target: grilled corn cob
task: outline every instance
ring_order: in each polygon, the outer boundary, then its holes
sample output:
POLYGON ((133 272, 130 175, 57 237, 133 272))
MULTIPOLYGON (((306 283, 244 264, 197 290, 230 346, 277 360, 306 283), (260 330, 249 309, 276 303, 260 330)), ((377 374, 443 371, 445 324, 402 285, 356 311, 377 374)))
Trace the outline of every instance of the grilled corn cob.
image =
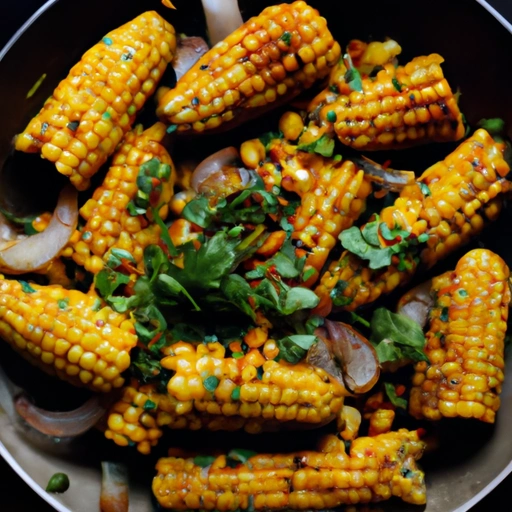
MULTIPOLYGON (((403 260, 394 254, 391 266, 383 269, 373 270, 369 268, 368 262, 347 251, 343 253, 339 262, 334 262, 322 278, 316 292, 321 300, 316 312, 326 315, 331 311, 333 304, 352 310, 364 304, 374 301, 383 293, 388 293, 407 281, 414 273, 420 260, 429 267, 467 242, 482 230, 486 220, 494 221, 501 211, 501 196, 510 189, 510 182, 505 179, 510 169, 503 156, 505 144, 495 142, 486 130, 479 129, 443 161, 437 163, 424 172, 417 184, 405 187, 393 206, 384 209, 379 217, 391 229, 397 227, 408 232, 411 239, 417 239, 422 235, 428 235, 427 243, 405 249, 403 260)), ((381 241, 383 247, 400 241, 381 241)))
POLYGON ((113 152, 134 121, 137 113, 142 107, 148 97, 152 95, 168 63, 172 60, 176 45, 176 40, 174 28, 155 12, 145 12, 130 22, 111 32, 84 54, 81 61, 72 68, 67 78, 62 81, 40 111, 30 122, 23 133, 17 136, 15 146, 17 150, 32 153, 40 153, 42 157, 54 162, 58 171, 68 177, 78 190, 83 190, 88 187, 90 179, 113 152))
POLYGON ((294 426, 298 424, 321 425, 333 420, 341 410, 346 390, 334 379, 321 369, 305 364, 294 365, 268 360, 257 350, 253 349, 240 359, 225 357, 225 348, 218 342, 195 346, 189 343, 179 342, 168 348, 174 353, 161 360, 162 368, 175 371, 167 385, 167 394, 158 391, 154 385, 138 386, 135 382, 125 390, 121 400, 110 409, 106 436, 122 446, 134 441, 142 453, 147 453, 152 445, 156 444, 161 427, 166 425, 173 429, 184 429, 237 430, 242 428, 252 434, 282 426, 294 426), (148 399, 155 405, 151 408, 144 407, 148 399))
POLYGON ((486 249, 475 249, 460 259, 454 272, 433 279, 432 289, 437 297, 436 303, 430 314, 430 324, 425 351, 430 360, 430 365, 425 362, 417 363, 411 392, 410 411, 414 416, 436 420, 442 417, 470 417, 493 423, 500 404, 499 396, 504 378, 504 341, 507 327, 508 309, 511 297, 508 280, 510 272, 505 262, 497 255, 486 249))
MULTIPOLYGON (((141 194, 146 195, 139 187, 140 178, 145 179, 145 174, 150 171, 150 166, 155 163, 156 173, 160 176, 146 177, 154 181, 148 202, 155 207, 162 205, 158 214, 164 219, 168 213, 168 204, 173 192, 174 170, 172 161, 168 153, 160 143, 165 133, 166 128, 162 123, 158 123, 143 132, 140 126, 128 134, 120 148, 114 156, 112 164, 103 182, 80 210, 80 214, 86 221, 85 226, 71 238, 70 250, 64 252, 64 256, 72 256, 74 261, 90 272, 97 273, 102 269, 111 249, 116 248, 128 251, 139 265, 142 261, 144 248, 151 244, 158 244, 161 229, 153 222, 149 223, 143 215, 133 215, 128 209, 129 204, 141 194)), ((152 221, 152 212, 148 210, 147 217, 152 221)))
POLYGON ((365 503, 387 499, 393 496, 401 497, 404 501, 415 504, 425 504, 426 492, 423 473, 416 467, 416 461, 423 454, 424 444, 415 432, 403 430, 372 437, 360 437, 351 443, 350 452, 346 454, 344 443, 334 436, 326 436, 319 452, 309 451, 280 455, 254 455, 242 464, 229 468, 226 456, 219 456, 206 469, 194 463, 197 459, 171 457, 160 459, 157 464, 157 475, 153 481, 153 491, 161 507, 179 510, 205 510, 234 511, 240 509, 265 510, 297 510, 330 509, 345 504, 365 503))
POLYGON ((396 149, 431 142, 453 141, 461 139, 464 135, 465 131, 462 115, 449 85, 444 76, 440 64, 445 60, 439 55, 434 54, 427 56, 417 57, 404 66, 395 67, 392 62, 385 63, 375 77, 363 76, 360 89, 345 80, 347 68, 342 62, 332 73, 329 87, 313 100, 308 109, 315 125, 328 132, 333 130, 342 143, 360 150, 396 149))
POLYGON ((0 283, 0 336, 9 343, 28 360, 47 372, 53 374, 76 385, 88 387, 95 391, 109 392, 113 388, 120 388, 125 382, 121 374, 130 366, 130 351, 137 341, 133 324, 131 320, 107 307, 103 307, 99 298, 93 294, 84 294, 75 290, 67 290, 57 286, 39 286, 27 283, 2 279, 0 283))
POLYGON ((303 90, 312 86, 315 81, 328 75, 331 67, 339 60, 340 47, 327 28, 326 21, 318 12, 301 0, 290 4, 283 4, 266 8, 260 15, 249 20, 237 30, 205 54, 178 82, 175 88, 161 96, 157 112, 159 116, 176 126, 178 131, 189 131, 200 132, 218 127, 229 122, 231 126, 249 116, 257 114, 288 101, 303 90))

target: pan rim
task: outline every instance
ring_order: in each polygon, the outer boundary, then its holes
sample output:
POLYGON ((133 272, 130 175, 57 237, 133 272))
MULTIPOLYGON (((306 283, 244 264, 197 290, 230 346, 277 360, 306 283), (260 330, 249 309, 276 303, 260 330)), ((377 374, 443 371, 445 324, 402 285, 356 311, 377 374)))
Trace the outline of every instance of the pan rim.
MULTIPOLYGON (((74 512, 61 503, 43 489, 22 467, 17 461, 4 444, 0 440, 0 455, 26 484, 53 508, 59 512, 74 512)), ((466 512, 478 503, 497 487, 508 475, 512 473, 512 459, 507 466, 486 486, 463 505, 454 510, 454 512, 466 512)), ((53 5, 61 0, 48 0, 21 26, 5 45, 0 52, 0 63, 17 41, 36 20, 53 5)), ((510 22, 492 6, 485 0, 475 0, 486 10, 512 35, 512 23, 510 22)))

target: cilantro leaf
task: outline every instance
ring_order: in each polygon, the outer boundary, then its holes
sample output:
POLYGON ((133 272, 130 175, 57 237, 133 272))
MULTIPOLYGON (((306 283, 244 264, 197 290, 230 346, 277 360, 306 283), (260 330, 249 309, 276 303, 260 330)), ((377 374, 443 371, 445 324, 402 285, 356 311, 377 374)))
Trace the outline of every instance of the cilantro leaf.
POLYGON ((252 457, 257 455, 257 452, 251 451, 252 450, 236 449, 232 449, 232 450, 228 452, 227 457, 235 461, 242 463, 246 463, 248 459, 252 457))
POLYGON ((211 208, 208 199, 204 196, 201 195, 191 200, 185 207, 182 212, 182 217, 187 220, 203 228, 209 227, 215 217, 216 210, 211 208))
POLYGON ((395 76, 392 80, 393 85, 398 92, 401 92, 402 90, 402 85, 395 76))
POLYGON ((319 299, 317 295, 311 290, 301 287, 293 287, 285 292, 282 308, 282 313, 285 315, 290 315, 296 311, 306 309, 312 309, 318 305, 319 299))
POLYGON ((19 280, 19 282, 21 286, 23 292, 28 293, 35 293, 36 291, 28 282, 23 280, 19 280))
POLYGON ((202 455, 194 457, 193 461, 195 465, 202 467, 200 468, 205 468, 209 466, 216 460, 216 456, 200 456, 202 455))
POLYGON ((344 78, 345 82, 347 83, 351 90, 363 93, 363 88, 361 74, 354 65, 352 61, 351 57, 348 53, 343 56, 347 69, 344 78))
POLYGON ((272 141, 276 139, 282 139, 284 134, 280 131, 278 132, 274 132, 270 131, 260 136, 259 139, 265 147, 265 151, 268 152, 270 149, 272 141))
POLYGON ((307 144, 299 144, 297 148, 299 150, 311 153, 316 153, 322 156, 327 157, 332 157, 335 148, 335 144, 334 140, 324 133, 319 139, 311 143, 307 144))
POLYGON ((377 308, 373 314, 370 324, 372 333, 370 339, 376 350, 380 363, 388 362, 394 362, 402 360, 421 361, 429 361, 424 351, 425 339, 422 328, 419 324, 407 317, 390 311, 385 308, 377 308))
POLYGON ((115 271, 109 267, 105 267, 95 276, 94 283, 101 297, 107 300, 112 296, 119 286, 130 283, 130 276, 115 271))
POLYGON ((289 363, 296 364, 304 358, 307 352, 312 345, 318 341, 315 335, 292 335, 283 338, 277 341, 277 345, 279 349, 278 359, 283 359, 289 363))
POLYGON ((107 266, 113 269, 119 267, 122 263, 123 259, 131 263, 136 264, 134 257, 127 251, 122 249, 116 248, 111 249, 107 263, 107 266))
POLYGON ((397 396, 396 390, 395 386, 391 383, 385 381, 384 385, 386 393, 391 403, 397 407, 407 410, 407 401, 403 398, 397 396))
POLYGON ((237 274, 231 274, 224 279, 221 286, 221 289, 226 298, 235 306, 252 319, 255 320, 256 318, 255 312, 249 303, 249 299, 253 294, 253 290, 247 282, 247 281, 237 274))
POLYGON ((282 249, 271 258, 264 264, 257 266, 255 270, 250 271, 245 274, 248 279, 254 279, 266 277, 267 272, 271 267, 275 267, 276 272, 282 277, 286 279, 293 279, 298 277, 301 273, 305 263, 305 258, 298 258, 295 253, 295 249, 290 239, 284 242, 282 249))

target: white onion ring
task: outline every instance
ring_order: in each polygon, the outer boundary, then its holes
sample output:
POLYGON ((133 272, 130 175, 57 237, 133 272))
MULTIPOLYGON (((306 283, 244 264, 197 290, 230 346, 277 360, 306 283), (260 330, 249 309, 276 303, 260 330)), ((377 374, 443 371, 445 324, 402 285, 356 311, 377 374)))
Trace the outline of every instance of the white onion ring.
POLYGON ((0 251, 0 270, 7 273, 14 274, 25 273, 41 269, 55 259, 66 245, 76 229, 78 218, 77 192, 71 185, 67 185, 60 193, 55 211, 47 228, 41 233, 22 239, 10 246, 0 251))
POLYGON ((427 323, 429 314, 429 313, 434 305, 434 299, 431 294, 432 280, 429 280, 415 287, 402 296, 399 301, 397 308, 397 313, 406 316, 419 324, 423 329, 427 323))
POLYGON ((102 477, 100 501, 100 508, 101 512, 128 512, 129 508, 128 470, 124 464, 109 462, 101 462, 102 472, 102 477))
POLYGON ((194 171, 191 178, 191 186, 197 193, 201 193, 201 185, 215 174, 221 174, 224 166, 234 165, 239 158, 238 150, 234 147, 227 147, 209 156, 198 165, 194 171))
POLYGON ((176 75, 176 79, 179 80, 209 49, 208 45, 202 37, 181 37, 178 41, 178 43, 175 56, 173 60, 172 65, 176 75))
POLYGON ((211 44, 214 45, 223 40, 243 24, 243 20, 239 8, 237 0, 202 0, 203 9, 206 18, 209 37, 211 44))

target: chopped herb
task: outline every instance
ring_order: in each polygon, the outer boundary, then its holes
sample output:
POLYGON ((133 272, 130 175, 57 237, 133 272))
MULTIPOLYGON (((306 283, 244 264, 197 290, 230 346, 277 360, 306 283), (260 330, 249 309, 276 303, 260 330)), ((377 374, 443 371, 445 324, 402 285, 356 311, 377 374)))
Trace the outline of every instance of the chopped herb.
POLYGON ((134 216, 143 215, 147 212, 147 208, 141 208, 136 206, 133 200, 128 203, 127 208, 128 211, 131 216, 134 216))
POLYGON ((259 139, 265 148, 265 149, 267 153, 270 149, 270 148, 272 141, 278 139, 282 139, 284 135, 283 134, 283 133, 279 131, 280 132, 268 132, 260 136, 259 139))
POLYGON ((174 124, 172 124, 167 128, 166 132, 170 134, 174 132, 178 129, 178 125, 174 124))
POLYGON ((128 251, 121 249, 117 248, 113 248, 110 252, 107 262, 107 266, 113 269, 117 268, 122 264, 122 260, 125 260, 136 265, 136 261, 132 255, 128 251))
POLYGON ((70 485, 69 477, 64 473, 55 473, 50 479, 46 487, 46 492, 53 493, 63 493, 69 489, 70 485))
POLYGON ((178 256, 178 252, 172 240, 167 227, 162 219, 159 214, 158 209, 152 207, 152 211, 155 223, 160 227, 161 231, 160 235, 166 246, 168 250, 170 256, 174 257, 178 256))
POLYGON ((399 226, 395 226, 393 229, 389 229, 388 225, 384 222, 379 225, 379 229, 380 233, 385 240, 389 241, 393 241, 397 239, 400 241, 409 237, 410 233, 406 230, 402 230, 399 226))
POLYGON ((227 457, 235 461, 242 463, 246 463, 248 459, 252 457, 257 455, 257 452, 252 451, 248 450, 238 449, 234 449, 228 452, 227 457))
POLYGON ((85 231, 82 235, 82 240, 86 241, 90 239, 92 236, 92 232, 90 231, 85 231))
POLYGON ((206 390, 210 392, 214 392, 215 391, 219 384, 219 379, 215 376, 210 376, 203 380, 203 385, 206 390))
POLYGON ((46 122, 43 122, 41 128, 40 132, 41 136, 44 136, 49 126, 50 125, 46 122))
POLYGON ((280 38, 287 46, 290 46, 292 37, 292 33, 288 31, 285 31, 280 38))
POLYGON ((369 322, 364 318, 357 314, 353 312, 350 312, 350 316, 353 323, 359 323, 365 327, 368 328, 370 328, 370 322, 369 322))
POLYGON ((107 299, 112 296, 119 286, 130 283, 129 276, 113 270, 109 267, 105 267, 96 275, 94 280, 95 286, 101 297, 107 299))
POLYGON ((24 232, 29 236, 35 235, 36 234, 40 232, 33 226, 32 222, 28 222, 24 224, 24 232))
POLYGON ((233 358, 235 359, 239 359, 243 357, 244 357, 245 354, 242 352, 234 352, 232 355, 233 358))
POLYGON ((26 99, 30 99, 37 91, 47 76, 46 72, 40 76, 40 77, 34 84, 30 90, 28 92, 26 96, 26 99))
POLYGON ((338 93, 339 95, 339 89, 337 85, 335 84, 333 84, 329 86, 329 90, 334 93, 338 93))
POLYGON ((149 399, 147 399, 143 406, 143 408, 145 411, 149 411, 156 410, 157 406, 156 403, 149 399))
POLYGON ((59 309, 65 310, 68 307, 69 303, 69 298, 65 298, 58 301, 58 305, 59 309))
POLYGON ((429 237, 430 236, 426 233, 421 233, 417 238, 418 242, 420 243, 424 243, 428 241, 429 237))
POLYGON ((392 80, 393 85, 398 92, 401 92, 402 90, 402 86, 395 76, 392 80))
MULTIPOLYGON (((136 112, 136 106, 134 105, 130 105, 127 110, 128 115, 133 116, 136 112)), ((169 133, 170 133, 168 128, 167 131, 169 133)))
POLYGON ((385 308, 377 308, 373 314, 370 325, 372 331, 370 340, 375 347, 380 363, 389 362, 394 362, 403 360, 414 361, 429 361, 424 351, 425 339, 422 328, 419 324, 407 317, 390 311, 385 308))
POLYGON ((19 282, 24 293, 35 293, 36 291, 29 283, 23 280, 19 280, 19 282))
POLYGON ((209 466, 215 461, 216 457, 212 456, 196 456, 193 460, 193 461, 195 465, 200 467, 205 468, 209 466))
POLYGON ((330 297, 333 301, 333 305, 340 307, 347 306, 353 302, 353 298, 345 296, 343 294, 349 283, 347 281, 339 279, 330 293, 330 297))
POLYGON ((426 184, 422 182, 418 182, 418 184, 422 193, 425 197, 431 196, 431 192, 429 188, 426 184))
POLYGON ((337 118, 336 112, 332 110, 328 111, 326 116, 327 120, 327 121, 332 123, 336 122, 337 118))
POLYGON ((111 119, 111 114, 107 111, 105 111, 102 115, 102 119, 107 120, 111 119))
POLYGON ((443 307, 441 311, 440 320, 443 322, 448 322, 449 320, 449 308, 447 307, 443 307))
POLYGON ((354 66, 350 55, 348 53, 343 56, 347 69, 344 78, 345 82, 347 83, 351 90, 359 92, 363 92, 362 80, 360 72, 354 66))
POLYGON ((335 156, 334 154, 333 161, 336 162, 340 162, 342 159, 342 155, 338 154, 336 154, 335 156))
POLYGON ((69 130, 73 132, 75 132, 77 129, 79 125, 79 121, 74 121, 72 122, 71 122, 66 125, 69 130))
POLYGON ((299 150, 311 153, 316 153, 322 156, 327 157, 331 157, 333 154, 335 146, 334 140, 324 133, 319 139, 311 143, 307 144, 299 144, 297 148, 299 150))
POLYGON ((385 382, 384 385, 386 393, 391 403, 397 407, 407 410, 407 401, 403 398, 397 396, 396 390, 395 386, 391 383, 385 382))
POLYGON ((111 45, 113 44, 113 40, 109 37, 105 37, 104 36, 103 41, 106 45, 111 45))
POLYGON ((289 363, 296 364, 303 359, 311 346, 317 342, 317 337, 313 335, 291 335, 277 341, 277 345, 279 349, 278 359, 283 359, 289 363))
POLYGON ((464 289, 460 289, 459 288, 458 293, 461 297, 466 297, 468 296, 468 292, 464 289))
POLYGON ((307 281, 316 274, 316 269, 312 268, 310 268, 304 272, 302 276, 302 281, 305 282, 307 281))
POLYGON ((231 399, 235 401, 241 400, 240 399, 240 392, 241 388, 242 387, 238 386, 234 388, 231 394, 231 399))
POLYGON ((100 299, 98 298, 96 298, 91 308, 92 311, 96 312, 100 310, 102 305, 102 303, 100 299))

